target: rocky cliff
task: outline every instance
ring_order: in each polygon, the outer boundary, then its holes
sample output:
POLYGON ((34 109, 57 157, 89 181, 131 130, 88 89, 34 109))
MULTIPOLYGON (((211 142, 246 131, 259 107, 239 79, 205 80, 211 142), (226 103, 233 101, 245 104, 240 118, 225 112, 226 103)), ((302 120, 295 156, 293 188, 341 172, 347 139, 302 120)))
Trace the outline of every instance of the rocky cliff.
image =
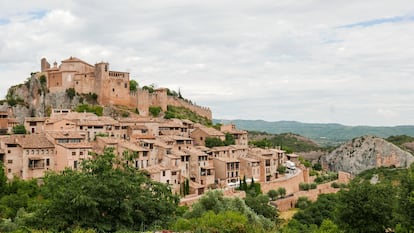
POLYGON ((413 155, 386 141, 384 139, 373 136, 361 136, 363 137, 356 138, 344 144, 329 154, 325 159, 327 164, 332 171, 343 171, 348 172, 354 175, 358 174, 363 171, 366 170, 379 167, 389 167, 393 166, 398 167, 408 167, 414 160, 413 155))
POLYGON ((72 108, 78 104, 79 104, 79 96, 75 96, 71 99, 64 91, 60 92, 50 93, 47 88, 45 83, 33 75, 32 77, 27 79, 24 83, 10 87, 5 99, 0 106, 0 110, 5 111, 9 107, 11 107, 15 116, 20 123, 23 123, 24 117, 33 116, 48 116, 51 108, 72 108))

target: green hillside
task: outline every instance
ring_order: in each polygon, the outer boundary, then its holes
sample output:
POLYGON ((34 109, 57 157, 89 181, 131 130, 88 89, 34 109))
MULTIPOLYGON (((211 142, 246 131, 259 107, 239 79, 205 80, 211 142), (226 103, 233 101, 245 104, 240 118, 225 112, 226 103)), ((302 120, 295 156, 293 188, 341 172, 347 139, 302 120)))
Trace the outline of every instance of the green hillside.
POLYGON ((414 136, 414 126, 377 127, 369 126, 347 126, 339 124, 305 123, 290 121, 285 121, 269 122, 261 120, 223 120, 215 119, 215 123, 234 123, 238 128, 251 131, 262 131, 270 133, 278 134, 291 132, 311 139, 321 145, 337 145, 353 138, 365 135, 374 135, 382 138, 386 138, 393 135, 403 135, 414 136))
POLYGON ((250 144, 254 145, 258 147, 274 147, 279 146, 283 149, 289 152, 305 152, 322 150, 323 148, 314 142, 306 138, 299 135, 290 133, 274 134, 270 134, 262 132, 253 131, 249 131, 249 138, 250 144))

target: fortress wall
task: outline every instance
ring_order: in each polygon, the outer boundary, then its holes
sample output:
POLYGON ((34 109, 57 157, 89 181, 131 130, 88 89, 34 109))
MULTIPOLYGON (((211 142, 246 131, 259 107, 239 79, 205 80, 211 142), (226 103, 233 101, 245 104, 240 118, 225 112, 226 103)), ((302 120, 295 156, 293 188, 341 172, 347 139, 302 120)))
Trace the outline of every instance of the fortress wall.
POLYGON ((140 89, 139 88, 136 92, 136 99, 134 100, 136 103, 136 107, 138 110, 140 115, 144 116, 148 116, 149 114, 149 107, 151 102, 150 101, 150 95, 148 91, 140 89))

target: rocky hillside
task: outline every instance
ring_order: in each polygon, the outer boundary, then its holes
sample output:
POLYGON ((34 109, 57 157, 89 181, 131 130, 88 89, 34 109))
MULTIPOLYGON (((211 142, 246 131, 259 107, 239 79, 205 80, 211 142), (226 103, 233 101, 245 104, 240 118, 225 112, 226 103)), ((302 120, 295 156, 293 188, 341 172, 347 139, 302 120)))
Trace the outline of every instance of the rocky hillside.
POLYGON ((381 167, 389 167, 393 166, 398 167, 408 167, 414 160, 413 155, 403 150, 391 143, 381 138, 373 136, 364 136, 354 139, 336 149, 325 158, 327 164, 332 171, 345 171, 355 175, 369 169, 381 167))

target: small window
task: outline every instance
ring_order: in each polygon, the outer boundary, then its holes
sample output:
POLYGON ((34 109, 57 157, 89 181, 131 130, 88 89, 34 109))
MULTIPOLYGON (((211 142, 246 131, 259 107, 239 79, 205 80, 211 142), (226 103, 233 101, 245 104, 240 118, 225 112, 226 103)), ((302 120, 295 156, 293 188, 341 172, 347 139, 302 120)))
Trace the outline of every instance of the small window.
POLYGON ((112 91, 115 92, 115 89, 113 87, 112 91))
POLYGON ((164 170, 162 173, 162 176, 165 176, 166 174, 164 170))
POLYGON ((46 166, 50 166, 50 159, 46 159, 46 166))
POLYGON ((72 152, 72 156, 75 156, 76 154, 76 152, 72 152))
POLYGON ((126 82, 124 85, 125 88, 128 88, 128 84, 126 82))
POLYGON ((12 164, 13 162, 13 160, 8 160, 8 164, 12 164))
POLYGON ((11 150, 8 150, 9 155, 11 152, 11 150))
POLYGON ((83 155, 83 151, 81 151, 80 150, 79 155, 83 155))
POLYGON ((11 173, 11 169, 9 167, 8 172, 9 173, 11 173))
POLYGON ((77 169, 78 165, 78 161, 75 160, 74 163, 73 167, 74 165, 74 169, 77 169))

